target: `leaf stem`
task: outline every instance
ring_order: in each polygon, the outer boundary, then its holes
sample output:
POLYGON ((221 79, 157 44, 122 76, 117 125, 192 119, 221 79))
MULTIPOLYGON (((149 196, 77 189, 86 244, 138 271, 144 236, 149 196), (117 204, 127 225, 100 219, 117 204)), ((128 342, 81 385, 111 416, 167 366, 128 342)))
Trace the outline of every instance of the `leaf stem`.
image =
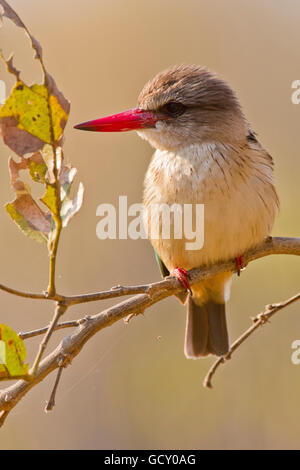
MULTIPOLYGON (((49 297, 54 297, 56 294, 56 285, 55 281, 56 269, 56 260, 59 241, 62 228, 62 222, 60 216, 55 216, 54 218, 56 226, 54 239, 50 246, 49 251, 49 283, 47 293, 49 297)), ((59 200, 59 206, 60 204, 60 198, 59 200)))
MULTIPOLYGON (((55 296, 56 292, 55 276, 56 270, 56 259, 59 241, 62 228, 62 221, 60 213, 61 209, 61 197, 59 175, 59 168, 57 158, 57 152, 58 148, 54 133, 54 129, 52 111, 50 100, 50 90, 48 74, 45 68, 42 58, 39 58, 43 70, 45 86, 47 90, 47 104, 49 116, 50 128, 50 137, 53 154, 53 173, 55 180, 53 185, 55 192, 55 209, 52 214, 55 224, 55 231, 54 240, 51 241, 49 251, 50 258, 49 267, 49 275, 48 296, 55 296)), ((63 161, 63 154, 61 149, 61 155, 60 168, 63 161)))

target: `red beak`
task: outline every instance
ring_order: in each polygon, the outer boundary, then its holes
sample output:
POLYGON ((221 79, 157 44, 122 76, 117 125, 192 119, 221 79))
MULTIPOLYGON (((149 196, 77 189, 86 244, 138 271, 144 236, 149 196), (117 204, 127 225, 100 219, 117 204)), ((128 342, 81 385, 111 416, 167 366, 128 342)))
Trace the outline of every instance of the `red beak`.
POLYGON ((153 127, 158 120, 166 119, 166 116, 156 113, 145 111, 137 108, 130 110, 121 113, 98 119, 82 123, 74 126, 75 129, 100 132, 121 132, 146 128, 153 127))

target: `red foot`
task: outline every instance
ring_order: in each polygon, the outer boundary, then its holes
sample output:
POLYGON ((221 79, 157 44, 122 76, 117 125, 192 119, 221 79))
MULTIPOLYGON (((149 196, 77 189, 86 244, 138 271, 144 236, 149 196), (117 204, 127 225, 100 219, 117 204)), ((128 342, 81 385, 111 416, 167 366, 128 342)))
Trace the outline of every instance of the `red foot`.
POLYGON ((178 280, 183 287, 189 291, 190 295, 192 295, 192 291, 190 285, 188 275, 188 273, 185 269, 176 267, 176 268, 172 270, 170 274, 178 279, 178 280))
POLYGON ((242 269, 243 269, 244 265, 243 260, 243 256, 241 255, 237 257, 236 256, 235 260, 237 272, 237 274, 239 277, 242 269))

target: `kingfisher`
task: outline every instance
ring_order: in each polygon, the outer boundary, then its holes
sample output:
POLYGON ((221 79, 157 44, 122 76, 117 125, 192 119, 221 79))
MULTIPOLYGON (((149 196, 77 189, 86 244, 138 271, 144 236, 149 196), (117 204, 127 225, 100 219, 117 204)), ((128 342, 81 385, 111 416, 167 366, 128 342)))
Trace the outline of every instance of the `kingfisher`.
POLYGON ((184 349, 186 357, 194 359, 211 354, 222 356, 229 352, 229 342, 225 311, 225 305, 229 299, 233 272, 224 272, 190 286, 188 272, 192 268, 208 267, 226 260, 235 259, 238 275, 243 265, 243 253, 259 244, 270 235, 279 206, 279 201, 273 182, 273 159, 260 143, 245 117, 236 94, 224 80, 205 67, 197 65, 179 65, 159 73, 144 86, 138 98, 137 108, 77 125, 76 129, 101 132, 108 132, 136 130, 140 137, 147 140, 155 150, 146 174, 144 184, 144 207, 148 209, 164 204, 191 204, 193 208, 198 204, 204 204, 204 244, 200 250, 188 250, 186 237, 152 237, 149 229, 148 236, 154 248, 156 258, 163 276, 175 275, 186 290, 177 297, 188 306, 184 349))

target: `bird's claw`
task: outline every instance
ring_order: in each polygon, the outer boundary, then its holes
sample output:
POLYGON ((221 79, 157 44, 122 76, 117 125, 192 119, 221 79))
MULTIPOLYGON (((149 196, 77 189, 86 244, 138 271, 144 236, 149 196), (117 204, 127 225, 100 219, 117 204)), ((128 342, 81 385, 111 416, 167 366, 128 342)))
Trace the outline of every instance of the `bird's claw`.
POLYGON ((235 258, 236 267, 237 271, 237 275, 240 276, 241 270, 245 269, 244 268, 244 265, 243 256, 241 255, 235 258))
POLYGON ((176 268, 172 270, 170 274, 175 277, 177 278, 177 279, 184 288, 187 289, 191 296, 192 296, 192 291, 190 285, 189 279, 189 275, 187 271, 185 269, 176 267, 176 268))

